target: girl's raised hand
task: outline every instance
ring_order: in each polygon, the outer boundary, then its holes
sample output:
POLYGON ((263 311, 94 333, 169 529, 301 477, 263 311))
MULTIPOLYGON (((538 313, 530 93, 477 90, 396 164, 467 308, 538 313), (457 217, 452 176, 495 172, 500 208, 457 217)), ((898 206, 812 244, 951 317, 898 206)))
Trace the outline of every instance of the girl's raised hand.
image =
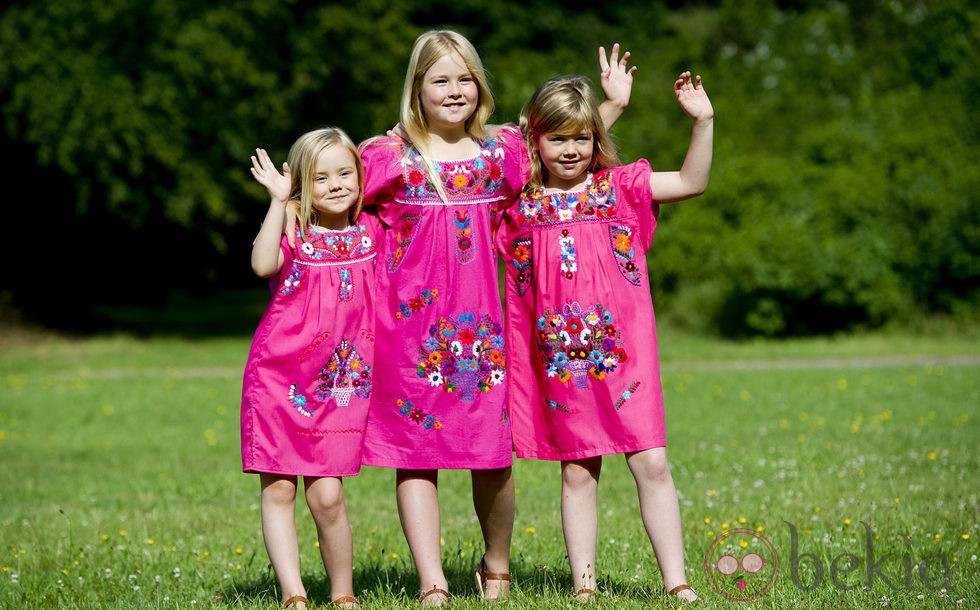
POLYGON ((265 149, 257 148, 256 155, 251 156, 252 166, 250 170, 254 178, 261 184, 266 187, 271 198, 284 203, 288 201, 291 187, 291 178, 288 164, 284 162, 282 166, 282 174, 278 171, 265 149))
POLYGON ((604 47, 599 46, 600 80, 601 86, 607 101, 611 102, 623 109, 628 105, 631 93, 634 75, 637 70, 636 66, 628 67, 628 61, 631 55, 629 51, 624 52, 621 59, 619 55, 620 48, 619 43, 614 43, 608 59, 604 47))
POLYGON ((674 91, 678 101, 685 113, 695 121, 713 119, 713 108, 709 99, 703 88, 700 75, 693 76, 687 71, 680 74, 674 85, 674 91))

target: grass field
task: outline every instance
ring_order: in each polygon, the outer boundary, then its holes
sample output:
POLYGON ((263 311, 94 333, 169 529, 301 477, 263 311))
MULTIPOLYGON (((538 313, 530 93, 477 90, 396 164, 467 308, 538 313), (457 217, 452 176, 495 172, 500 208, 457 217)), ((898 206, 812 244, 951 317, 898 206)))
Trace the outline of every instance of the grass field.
MULTIPOLYGON (((915 337, 883 334, 831 339, 772 342, 724 343, 661 329, 670 459, 681 502, 689 580, 711 608, 980 607, 980 462, 977 450, 980 439, 980 345, 974 332, 915 337), (744 589, 712 567, 723 553, 739 558, 753 550, 765 559, 762 571, 744 576, 744 589)), ((6 329, 0 345, 0 608, 275 608, 278 597, 261 538, 257 477, 240 473, 238 410, 248 336, 136 338, 124 335, 72 338, 6 329)), ((558 517, 559 481, 557 465, 519 460, 515 465, 518 499, 512 566, 515 579, 510 609, 574 607, 558 517)), ((365 608, 414 608, 415 575, 395 510, 393 472, 369 467, 346 485, 355 538, 355 583, 365 608)), ((633 482, 622 458, 607 458, 600 487, 599 608, 674 608, 660 593, 659 573, 639 518, 633 482)), ((445 562, 458 609, 485 607, 476 597, 471 574, 482 550, 465 472, 443 472, 440 481, 445 562)), ((297 510, 306 580, 313 600, 324 608, 328 589, 308 514, 301 500, 297 510)))

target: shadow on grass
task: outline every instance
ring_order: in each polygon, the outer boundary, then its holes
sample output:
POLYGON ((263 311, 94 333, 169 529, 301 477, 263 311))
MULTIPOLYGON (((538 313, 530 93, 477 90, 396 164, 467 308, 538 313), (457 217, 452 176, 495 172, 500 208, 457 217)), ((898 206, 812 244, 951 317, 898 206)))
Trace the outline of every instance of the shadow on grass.
MULTIPOLYGON (((354 588, 356 596, 369 598, 373 605, 385 601, 401 604, 413 604, 418 594, 418 577, 411 565, 392 566, 389 559, 386 566, 379 562, 365 567, 359 566, 354 575, 354 588)), ((523 597, 556 600, 572 600, 571 577, 567 567, 559 569, 537 565, 525 558, 511 562, 515 595, 523 597)), ((261 577, 243 582, 233 583, 217 592, 217 597, 227 602, 245 604, 275 604, 282 601, 277 582, 270 568, 261 577)), ((600 593, 597 601, 614 601, 616 597, 652 601, 657 597, 659 582, 626 582, 601 574, 596 590, 600 593)), ((475 561, 471 567, 468 560, 449 557, 444 566, 450 590, 455 598, 479 600, 474 580, 475 561)), ((308 598, 319 606, 325 605, 330 598, 330 584, 318 563, 315 575, 305 574, 305 583, 308 598)))

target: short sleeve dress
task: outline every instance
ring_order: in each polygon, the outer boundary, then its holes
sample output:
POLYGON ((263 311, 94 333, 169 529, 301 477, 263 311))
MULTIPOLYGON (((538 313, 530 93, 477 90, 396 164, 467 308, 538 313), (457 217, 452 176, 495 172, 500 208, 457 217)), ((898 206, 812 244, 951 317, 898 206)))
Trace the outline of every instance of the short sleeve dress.
POLYGON ((665 445, 664 407, 659 368, 656 330, 645 255, 652 244, 658 208, 652 201, 649 163, 642 159, 632 164, 591 174, 583 191, 544 195, 543 190, 521 196, 517 204, 507 211, 496 241, 505 263, 506 340, 511 357, 524 365, 511 368, 508 380, 508 408, 511 414, 514 445, 517 457, 547 460, 567 460, 637 451, 665 445))
POLYGON ((471 159, 435 162, 449 201, 443 201, 430 180, 419 152, 396 139, 384 138, 362 145, 361 155, 366 169, 365 205, 374 205, 387 233, 380 247, 376 279, 378 303, 376 319, 378 337, 374 387, 364 447, 364 465, 409 469, 487 469, 511 466, 513 455, 509 418, 505 405, 505 380, 511 368, 504 347, 502 311, 493 234, 501 209, 518 194, 526 174, 527 155, 519 130, 505 127, 495 137, 479 142, 479 155, 471 159))
POLYGON ((244 370, 241 415, 241 452, 244 471, 299 476, 354 476, 360 472, 362 443, 374 377, 374 269, 381 228, 378 220, 363 212, 357 225, 345 231, 308 231, 306 241, 297 229, 295 250, 290 249, 284 235, 280 246, 286 258, 280 272, 270 278, 271 300, 258 324, 244 370))

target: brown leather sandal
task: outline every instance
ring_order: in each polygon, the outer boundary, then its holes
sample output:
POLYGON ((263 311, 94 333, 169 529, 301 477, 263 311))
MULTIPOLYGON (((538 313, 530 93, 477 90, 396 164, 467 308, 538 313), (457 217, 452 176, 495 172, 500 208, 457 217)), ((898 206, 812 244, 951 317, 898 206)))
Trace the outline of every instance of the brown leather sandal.
POLYGON ((286 609, 288 608, 295 607, 298 603, 302 603, 306 604, 308 600, 306 597, 299 595, 294 595, 283 602, 282 608, 286 609))
POLYGON ((578 602, 584 604, 596 601, 596 592, 592 589, 586 587, 582 587, 573 593, 573 599, 578 602))
POLYGON ((418 602, 422 605, 443 606, 449 601, 450 595, 448 591, 434 586, 432 589, 424 592, 420 592, 417 598, 418 602), (431 595, 442 595, 444 599, 437 600, 436 603, 426 604, 425 602, 431 595))
POLYGON ((489 581, 494 581, 509 582, 511 579, 511 573, 500 573, 488 572, 485 562, 485 556, 481 558, 479 566, 474 575, 477 588, 482 599, 496 600, 505 598, 509 595, 509 591, 504 593, 502 583, 498 593, 498 597, 492 598, 487 597, 487 593, 486 589, 489 581))
POLYGON ((331 601, 331 605, 344 608, 348 610, 352 610, 360 607, 361 605, 359 601, 356 597, 350 595, 346 595, 331 601))
POLYGON ((696 593, 692 587, 685 583, 676 586, 669 591, 665 590, 665 594, 669 597, 676 597, 686 603, 692 604, 699 601, 696 593), (680 592, 689 590, 695 595, 694 599, 688 599, 680 597, 680 592))

